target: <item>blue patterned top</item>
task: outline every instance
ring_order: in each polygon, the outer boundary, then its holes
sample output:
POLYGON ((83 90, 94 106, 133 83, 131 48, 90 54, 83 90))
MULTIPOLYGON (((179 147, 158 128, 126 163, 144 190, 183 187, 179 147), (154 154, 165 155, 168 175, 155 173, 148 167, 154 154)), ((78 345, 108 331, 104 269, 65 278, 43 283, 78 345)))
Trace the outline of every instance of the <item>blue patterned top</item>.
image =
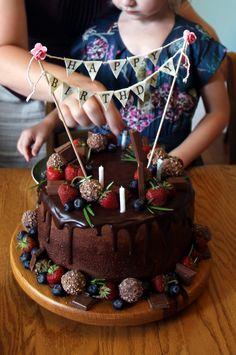
MULTIPOLYGON (((225 47, 211 38, 200 26, 176 15, 174 27, 163 43, 163 47, 156 66, 148 58, 144 67, 137 75, 129 63, 125 64, 116 80, 108 64, 102 65, 95 79, 104 84, 108 90, 117 90, 129 87, 154 72, 183 46, 183 39, 169 46, 165 46, 174 40, 182 37, 186 29, 196 34, 197 38, 196 42, 187 48, 187 53, 190 63, 190 73, 186 83, 182 82, 186 74, 186 68, 181 64, 174 89, 160 134, 159 143, 164 144, 168 152, 177 146, 188 136, 191 131, 192 118, 196 109, 200 95, 200 90, 214 74, 220 65, 226 53, 225 47)), ((115 101, 128 128, 133 128, 139 131, 141 135, 147 136, 150 142, 154 140, 157 132, 173 78, 173 76, 158 71, 156 88, 151 86, 147 90, 144 103, 131 91, 126 105, 124 109, 116 98, 115 101)), ((96 60, 105 61, 115 59, 124 59, 133 55, 125 46, 121 38, 117 23, 120 12, 116 12, 100 21, 84 33, 83 37, 78 39, 72 50, 72 57, 87 60, 96 60)), ((82 64, 79 71, 89 75, 82 64)), ((178 55, 174 59, 175 68, 178 60, 178 55)), ((104 127, 105 131, 109 127, 104 127)))

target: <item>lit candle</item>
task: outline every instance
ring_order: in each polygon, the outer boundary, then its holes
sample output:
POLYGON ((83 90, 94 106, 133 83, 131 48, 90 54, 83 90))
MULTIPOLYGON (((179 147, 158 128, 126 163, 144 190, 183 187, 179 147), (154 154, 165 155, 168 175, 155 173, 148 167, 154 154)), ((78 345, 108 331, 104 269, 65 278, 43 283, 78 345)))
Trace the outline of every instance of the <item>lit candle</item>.
POLYGON ((102 186, 103 188, 104 186, 104 168, 103 166, 99 166, 98 172, 99 178, 99 182, 102 186))
POLYGON ((124 149, 126 148, 127 135, 127 131, 125 129, 122 134, 121 141, 121 148, 124 149))
POLYGON ((125 188, 121 186, 119 189, 119 193, 120 205, 120 213, 124 213, 126 211, 125 196, 125 188))

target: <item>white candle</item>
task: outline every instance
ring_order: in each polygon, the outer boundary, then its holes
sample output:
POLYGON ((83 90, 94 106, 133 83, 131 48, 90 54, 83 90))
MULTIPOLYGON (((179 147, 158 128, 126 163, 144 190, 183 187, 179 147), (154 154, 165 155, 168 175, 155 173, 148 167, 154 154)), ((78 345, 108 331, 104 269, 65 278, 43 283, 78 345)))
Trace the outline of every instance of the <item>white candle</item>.
POLYGON ((125 188, 121 186, 119 189, 119 193, 120 205, 120 213, 124 213, 126 211, 125 196, 125 188))
POLYGON ((99 178, 99 182, 102 186, 103 188, 104 186, 104 168, 103 166, 99 166, 98 172, 99 178))
POLYGON ((161 181, 161 177, 162 171, 163 160, 159 158, 157 161, 157 165, 156 170, 157 168, 157 172, 156 176, 158 181, 161 181))
POLYGON ((126 148, 127 135, 127 131, 125 129, 122 134, 121 143, 121 148, 124 149, 126 148))

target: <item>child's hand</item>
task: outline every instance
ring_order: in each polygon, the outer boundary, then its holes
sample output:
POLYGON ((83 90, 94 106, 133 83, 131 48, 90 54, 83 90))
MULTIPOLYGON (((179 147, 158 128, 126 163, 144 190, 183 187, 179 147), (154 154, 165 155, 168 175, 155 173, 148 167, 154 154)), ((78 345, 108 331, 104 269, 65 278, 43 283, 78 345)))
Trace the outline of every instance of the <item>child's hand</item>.
POLYGON ((38 124, 23 131, 22 132, 18 140, 17 144, 17 148, 20 153, 25 157, 26 161, 30 161, 32 158, 37 156, 43 144, 48 138, 51 132, 48 130, 47 126, 42 123, 44 123, 43 121, 38 124))

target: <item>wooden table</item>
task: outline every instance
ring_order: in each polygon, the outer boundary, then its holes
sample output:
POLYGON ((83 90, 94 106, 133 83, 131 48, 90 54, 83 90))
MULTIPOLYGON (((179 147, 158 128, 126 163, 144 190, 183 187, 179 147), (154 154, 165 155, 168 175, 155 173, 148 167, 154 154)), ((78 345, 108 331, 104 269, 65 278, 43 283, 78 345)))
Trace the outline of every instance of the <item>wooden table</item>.
POLYGON ((209 225, 213 234, 213 238, 211 242, 212 258, 212 270, 207 289, 197 301, 175 317, 165 320, 141 326, 123 327, 99 327, 80 324, 60 317, 40 307, 27 296, 20 288, 14 278, 10 267, 9 256, 9 247, 11 238, 21 218, 22 212, 33 207, 35 202, 35 191, 28 188, 33 185, 30 175, 30 171, 26 169, 0 169, 0 229, 1 233, 0 268, 0 354, 7 355, 49 354, 56 355, 66 354, 105 355, 132 355, 179 354, 203 355, 208 354, 217 355, 236 354, 236 250, 235 246, 236 238, 236 166, 205 166, 207 167, 191 169, 190 173, 196 193, 196 222, 209 225))

